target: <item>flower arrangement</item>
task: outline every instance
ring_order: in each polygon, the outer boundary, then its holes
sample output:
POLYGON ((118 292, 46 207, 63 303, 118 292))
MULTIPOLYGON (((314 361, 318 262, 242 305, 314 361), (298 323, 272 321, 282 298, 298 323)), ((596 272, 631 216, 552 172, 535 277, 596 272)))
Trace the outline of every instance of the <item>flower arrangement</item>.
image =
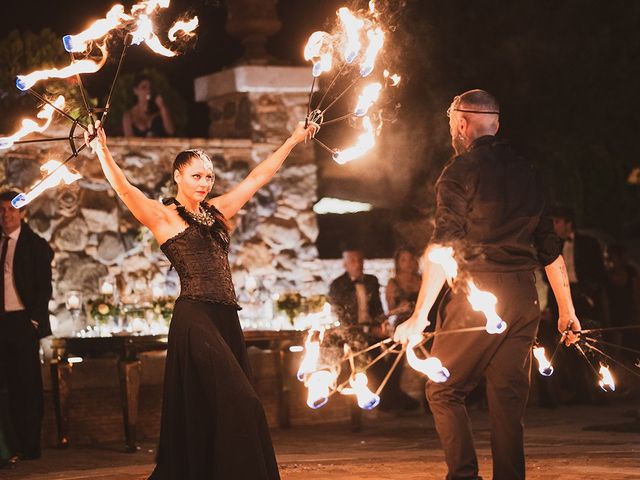
POLYGON ((151 308, 154 314, 160 317, 160 316, 167 322, 169 322, 171 318, 173 313, 175 299, 165 296, 156 298, 153 302, 151 308))
POLYGON ((304 309, 305 313, 317 313, 322 311, 324 306, 327 301, 327 296, 323 294, 318 294, 303 298, 304 309))
POLYGON ((100 296, 96 298, 88 301, 89 312, 92 318, 98 323, 106 323, 109 319, 117 316, 120 312, 119 308, 106 296, 100 296))
POLYGON ((287 316, 293 325, 294 318, 303 311, 303 298, 301 294, 297 292, 289 292, 282 294, 278 297, 276 305, 278 310, 284 312, 287 316))

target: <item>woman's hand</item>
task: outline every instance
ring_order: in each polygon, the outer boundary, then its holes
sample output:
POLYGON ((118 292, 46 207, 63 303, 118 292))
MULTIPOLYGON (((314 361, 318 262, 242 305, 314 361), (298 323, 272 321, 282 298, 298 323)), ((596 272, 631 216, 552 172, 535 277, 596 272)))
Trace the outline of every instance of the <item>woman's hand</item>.
POLYGON ((316 123, 311 122, 310 121, 306 129, 304 126, 305 122, 299 122, 296 128, 289 138, 296 144, 297 144, 303 141, 312 139, 320 128, 316 123))
POLYGON ((88 130, 84 132, 85 144, 91 148, 94 153, 104 152, 107 148, 107 140, 105 131, 101 124, 100 120, 96 120, 95 126, 90 124, 88 126, 88 130))
POLYGON ((163 98, 160 94, 157 94, 155 97, 155 103, 159 110, 163 110, 165 108, 165 104, 163 98))

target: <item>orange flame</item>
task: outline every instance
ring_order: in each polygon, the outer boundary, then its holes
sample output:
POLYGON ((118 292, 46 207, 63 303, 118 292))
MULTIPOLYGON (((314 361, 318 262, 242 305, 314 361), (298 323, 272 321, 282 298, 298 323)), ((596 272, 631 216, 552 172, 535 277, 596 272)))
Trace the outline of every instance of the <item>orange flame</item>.
POLYGON ((382 87, 381 83, 372 83, 365 87, 360 95, 354 112, 356 116, 364 116, 372 105, 378 100, 382 87))
POLYGON ((397 74, 390 74, 390 73, 386 68, 383 72, 383 75, 385 79, 390 79, 391 81, 391 86, 395 87, 399 84, 401 80, 401 76, 397 74))
POLYGON ((314 77, 317 77, 324 72, 328 72, 332 66, 332 61, 333 47, 331 41, 331 37, 327 32, 319 31, 315 31, 309 38, 304 50, 304 57, 306 61, 313 60, 313 73, 314 77))
MULTIPOLYGON (((44 132, 50 125, 55 111, 54 107, 46 103, 43 108, 37 113, 36 118, 45 119, 45 121, 42 125, 38 125, 33 119, 23 119, 21 128, 16 132, 10 136, 6 137, 0 137, 0 149, 10 148, 14 143, 29 134, 37 132, 38 133, 44 132)), ((61 95, 53 102, 56 107, 61 108, 65 105, 65 98, 61 95)))
POLYGON ((367 387, 368 381, 366 374, 363 372, 358 372, 348 380, 351 387, 343 388, 340 393, 344 395, 355 395, 360 408, 370 410, 376 407, 380 402, 380 397, 374 393, 367 387))
POLYGON ((176 41, 176 33, 179 31, 183 32, 183 35, 192 36, 194 30, 198 27, 199 21, 197 16, 187 21, 181 20, 176 21, 173 26, 169 30, 167 35, 170 41, 176 41))
POLYGON ((337 13, 339 18, 344 28, 346 38, 345 39, 345 48, 343 54, 346 62, 351 63, 353 62, 361 49, 360 32, 364 25, 364 20, 357 17, 346 7, 341 7, 337 13))
POLYGON ((506 328, 506 324, 497 313, 495 309, 497 302, 497 298, 492 293, 480 290, 471 279, 467 283, 469 290, 468 299, 473 309, 482 312, 485 316, 487 321, 486 326, 486 331, 491 334, 498 333, 502 333, 506 328))
POLYGON ((378 27, 374 29, 366 32, 369 43, 365 51, 364 58, 360 67, 360 74, 362 77, 366 77, 371 74, 375 66, 375 60, 384 43, 384 31, 378 27))
POLYGON ((599 372, 602 378, 599 381, 599 385, 603 390, 608 391, 615 391, 616 387, 612 375, 607 366, 601 363, 599 372))
POLYGON ((153 31, 153 24, 150 18, 145 14, 140 14, 137 20, 136 27, 137 27, 135 31, 131 32, 133 37, 132 43, 139 44, 143 42, 153 51, 164 56, 169 57, 175 56, 176 54, 162 45, 158 37, 153 31))
POLYGON ((316 335, 317 331, 310 330, 306 339, 304 347, 305 353, 298 370, 297 377, 299 381, 303 381, 305 375, 313 372, 317 370, 319 357, 320 357, 320 345, 322 336, 322 332, 318 335, 316 335))
POLYGON ((312 373, 309 377, 306 383, 308 390, 307 405, 312 408, 319 408, 326 404, 333 388, 335 388, 337 377, 336 371, 320 370, 312 373))
POLYGON ((375 144, 375 132, 371 121, 367 115, 363 119, 363 125, 365 129, 365 133, 361 134, 358 138, 355 145, 342 151, 336 151, 333 155, 333 159, 339 164, 345 164, 359 157, 371 149, 375 144))
POLYGON ((68 185, 83 177, 77 171, 69 169, 58 161, 54 160, 50 160, 41 166, 41 171, 46 175, 53 171, 52 174, 34 185, 29 192, 25 194, 21 193, 11 202, 15 208, 20 208, 31 202, 46 190, 63 183, 68 185))
POLYGON ((102 57, 100 61, 96 63, 95 61, 89 59, 85 59, 74 61, 69 65, 60 69, 54 68, 45 70, 35 71, 26 75, 18 75, 16 82, 17 87, 23 91, 29 89, 39 81, 51 78, 67 78, 76 74, 94 73, 101 69, 105 63, 107 58, 106 46, 102 45, 98 48, 102 51, 102 57))
POLYGON ((535 347, 533 350, 534 357, 535 357, 538 363, 538 369, 540 373, 544 376, 548 376, 552 375, 554 371, 553 367, 549 361, 546 357, 544 347, 535 347))
POLYGON ((410 337, 407 347, 407 362, 413 369, 424 374, 431 380, 437 383, 441 383, 446 381, 450 375, 449 371, 442 364, 438 358, 431 356, 424 359, 418 358, 414 350, 422 338, 421 334, 410 337))
POLYGON ((66 50, 70 52, 81 52, 86 50, 90 42, 97 40, 105 36, 112 30, 117 27, 123 22, 128 21, 134 18, 124 13, 124 7, 119 4, 115 4, 104 18, 96 21, 88 28, 79 34, 73 35, 67 35, 62 39, 66 50))

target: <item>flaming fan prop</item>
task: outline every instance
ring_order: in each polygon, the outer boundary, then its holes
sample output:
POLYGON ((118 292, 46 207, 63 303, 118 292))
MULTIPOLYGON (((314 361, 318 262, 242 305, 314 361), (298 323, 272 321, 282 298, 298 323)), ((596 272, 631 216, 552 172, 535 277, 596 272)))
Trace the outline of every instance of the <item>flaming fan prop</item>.
MULTIPOLYGON (((50 161, 41 168, 46 175, 26 193, 22 193, 15 198, 12 203, 15 208, 22 208, 47 189, 56 186, 62 181, 68 184, 82 177, 78 173, 67 168, 66 164, 78 155, 86 146, 83 142, 79 147, 75 140, 82 139, 83 135, 76 135, 77 127, 88 132, 88 127, 64 110, 65 99, 61 96, 53 102, 33 88, 39 83, 52 78, 64 79, 75 76, 86 113, 92 124, 96 121, 94 114, 101 113, 100 119, 103 124, 109 110, 112 96, 127 50, 131 44, 139 45, 143 43, 155 53, 168 57, 176 56, 176 51, 166 47, 155 32, 153 21, 159 12, 169 6, 171 0, 144 0, 133 5, 127 13, 122 5, 117 4, 112 7, 104 18, 97 20, 87 29, 77 35, 65 35, 62 40, 65 49, 70 55, 70 63, 65 67, 40 70, 24 75, 19 75, 16 80, 16 85, 19 90, 28 92, 44 105, 37 115, 38 119, 44 119, 42 125, 31 119, 23 119, 21 128, 11 136, 0 138, 0 149, 5 149, 17 144, 43 142, 68 141, 72 153, 62 162, 50 161), (103 67, 108 58, 107 41, 111 36, 124 33, 124 43, 114 76, 103 108, 90 108, 81 75, 95 73, 103 67), (67 137, 21 140, 30 133, 43 133, 51 124, 55 111, 72 122, 67 137)), ((177 20, 167 33, 167 37, 171 44, 191 38, 198 25, 198 17, 185 20, 177 20)))
POLYGON ((385 70, 380 72, 378 56, 384 46, 385 38, 385 31, 380 21, 380 12, 376 11, 375 2, 370 1, 368 10, 354 13, 344 6, 337 11, 338 25, 335 34, 317 30, 309 38, 304 50, 304 59, 312 62, 312 80, 309 96, 305 126, 311 122, 321 126, 353 119, 359 120, 363 132, 353 146, 344 149, 330 148, 315 135, 314 140, 324 149, 329 152, 336 163, 345 164, 363 155, 373 147, 382 127, 382 109, 372 113, 374 105, 383 95, 385 87, 396 87, 400 81, 400 77, 385 70), (350 112, 328 119, 328 112, 344 95, 366 79, 374 78, 371 82, 362 86, 356 103, 350 112), (336 64, 340 66, 319 101, 312 107, 315 88, 319 78, 324 74, 329 74, 336 64), (354 77, 341 92, 335 94, 328 104, 323 106, 336 84, 339 78, 354 73, 354 77))

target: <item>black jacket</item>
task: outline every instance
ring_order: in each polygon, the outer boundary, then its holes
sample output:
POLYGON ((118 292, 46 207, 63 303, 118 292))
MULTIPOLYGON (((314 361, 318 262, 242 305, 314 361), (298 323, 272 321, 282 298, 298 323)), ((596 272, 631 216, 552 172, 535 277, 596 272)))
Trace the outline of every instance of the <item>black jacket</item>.
MULTIPOLYGON (((332 281, 329 291, 329 302, 332 306, 334 312, 343 326, 358 324, 358 305, 355 284, 350 278, 346 272, 332 281)), ((381 303, 378 279, 374 275, 364 274, 362 280, 364 284, 368 300, 368 312, 371 319, 374 324, 381 323, 384 319, 384 311, 381 303)))
POLYGON ((17 292, 30 319, 37 321, 39 325, 38 334, 41 339, 51 334, 48 304, 52 294, 52 273, 51 264, 54 253, 46 241, 31 230, 29 226, 23 222, 16 246, 13 263, 13 274, 17 292))

